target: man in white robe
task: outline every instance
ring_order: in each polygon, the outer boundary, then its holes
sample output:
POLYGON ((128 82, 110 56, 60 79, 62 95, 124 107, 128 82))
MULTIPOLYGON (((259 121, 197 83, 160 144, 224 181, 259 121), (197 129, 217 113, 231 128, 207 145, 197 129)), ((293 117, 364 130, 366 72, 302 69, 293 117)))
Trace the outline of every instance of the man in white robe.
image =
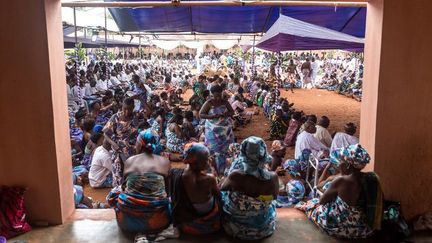
POLYGON ((334 136, 330 150, 331 151, 342 148, 359 143, 359 139, 353 135, 356 133, 356 126, 352 123, 347 123, 344 128, 345 132, 339 132, 334 136))
POLYGON ((332 142, 332 138, 328 130, 326 129, 329 127, 330 121, 328 117, 324 116, 322 116, 320 120, 316 126, 316 131, 314 135, 319 141, 327 147, 331 147, 332 142))
POLYGON ((311 121, 307 121, 305 124, 305 128, 303 132, 300 133, 297 137, 297 139, 295 147, 295 157, 296 159, 301 155, 303 150, 306 149, 312 150, 311 151, 314 156, 318 156, 320 151, 328 151, 328 147, 327 147, 318 140, 314 135, 316 131, 315 123, 311 121))

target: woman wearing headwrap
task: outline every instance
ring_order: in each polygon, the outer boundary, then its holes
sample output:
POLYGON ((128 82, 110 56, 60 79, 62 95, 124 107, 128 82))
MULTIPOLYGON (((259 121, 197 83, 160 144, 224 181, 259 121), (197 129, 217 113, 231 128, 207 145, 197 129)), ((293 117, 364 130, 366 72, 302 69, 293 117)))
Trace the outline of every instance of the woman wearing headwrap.
POLYGON ((167 129, 166 128, 165 133, 167 140, 166 145, 168 150, 171 152, 178 153, 182 153, 185 145, 185 141, 183 132, 181 127, 183 123, 183 116, 180 114, 175 114, 170 120, 167 129))
POLYGON ((273 201, 278 194, 278 178, 276 174, 268 171, 265 167, 271 160, 271 156, 269 156, 264 141, 260 138, 252 136, 244 140, 241 145, 241 150, 240 154, 231 166, 230 172, 228 176, 222 184, 223 198, 224 228, 226 233, 236 238, 247 240, 258 240, 272 235, 275 229, 276 223, 276 213, 273 201))
POLYGON ((306 203, 296 206, 301 210, 305 211, 310 220, 314 222, 321 230, 332 236, 349 239, 366 238, 372 235, 375 230, 380 229, 383 197, 378 178, 374 172, 364 173, 360 171, 369 163, 370 158, 366 150, 357 144, 346 147, 339 151, 336 159, 332 152, 332 160, 337 159, 339 164, 339 169, 342 175, 333 180, 330 186, 324 193, 320 199, 313 199, 306 203))
POLYGON ((223 174, 226 167, 227 152, 229 144, 234 143, 234 136, 231 117, 235 114, 229 102, 222 97, 223 90, 220 85, 213 85, 211 88, 212 98, 205 103, 201 109, 199 115, 201 119, 206 119, 205 126, 205 143, 215 158, 217 172, 221 175, 223 174))
MULTIPOLYGON (((282 166, 278 168, 277 173, 280 178, 285 186, 280 192, 277 198, 277 206, 282 208, 287 207, 291 207, 303 200, 306 195, 307 189, 306 191, 305 183, 304 179, 305 173, 300 162, 301 158, 297 160, 293 160, 293 159, 285 161, 282 166)), ((308 150, 303 153, 308 154, 308 150)))
POLYGON ((136 149, 139 154, 131 157, 124 162, 124 182, 121 188, 116 188, 111 191, 107 198, 109 205, 115 209, 118 224, 121 229, 130 232, 137 232, 147 234, 156 234, 167 228, 170 224, 171 220, 170 205, 166 190, 166 181, 170 168, 170 162, 164 157, 158 155, 161 151, 159 144, 159 137, 149 129, 139 133, 136 145, 136 149))
POLYGON ((270 140, 281 139, 283 139, 285 135, 288 128, 288 124, 283 120, 283 114, 282 107, 278 106, 276 108, 275 114, 273 114, 271 118, 270 133, 270 140))
POLYGON ((208 161, 209 157, 209 149, 202 144, 198 143, 190 143, 185 146, 184 156, 184 162, 188 166, 184 169, 174 169, 170 171, 170 189, 173 208, 173 223, 183 232, 189 234, 200 235, 213 233, 219 231, 221 227, 221 214, 220 193, 217 184, 216 178, 212 175, 206 173, 209 167, 208 161))
POLYGON ((122 110, 112 116, 103 129, 104 137, 110 142, 113 149, 115 151, 113 157, 114 157, 113 172, 114 176, 113 183, 117 186, 122 184, 123 172, 123 164, 126 160, 126 159, 135 154, 134 146, 138 131, 138 126, 143 120, 142 113, 134 113, 134 99, 127 98, 123 100, 122 110))

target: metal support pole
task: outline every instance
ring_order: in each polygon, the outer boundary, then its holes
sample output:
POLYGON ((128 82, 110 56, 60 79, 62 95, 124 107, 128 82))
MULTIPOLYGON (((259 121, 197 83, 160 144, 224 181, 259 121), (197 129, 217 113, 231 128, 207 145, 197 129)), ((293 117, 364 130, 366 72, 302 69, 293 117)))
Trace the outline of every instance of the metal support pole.
MULTIPOLYGON (((76 8, 74 7, 73 9, 74 25, 75 46, 75 64, 76 78, 78 87, 80 87, 80 75, 79 71, 80 69, 80 65, 78 45, 77 33, 76 14, 76 8)), ((82 105, 81 100, 82 102, 82 93, 80 88, 76 90, 78 90, 78 96, 81 98, 79 99, 78 99, 77 103, 80 107, 82 105)))
POLYGON ((139 34, 139 54, 140 60, 142 60, 142 56, 141 45, 141 34, 139 34))
POLYGON ((104 55, 105 69, 105 76, 108 80, 108 59, 107 40, 107 8, 104 8, 104 21, 105 27, 104 25, 105 33, 105 51, 104 55))
POLYGON ((74 31, 75 43, 75 47, 77 43, 77 32, 76 17, 76 9, 77 8, 73 7, 73 11, 74 25, 74 31))
POLYGON ((254 35, 253 41, 253 45, 252 49, 253 47, 252 55, 252 59, 251 63, 252 67, 252 81, 255 77, 255 46, 256 36, 254 35))
POLYGON ((209 1, 203 1, 200 0, 196 1, 181 1, 173 3, 172 1, 131 1, 125 2, 121 1, 103 2, 90 2, 86 1, 66 2, 62 3, 62 7, 100 7, 123 8, 134 8, 157 7, 172 7, 205 6, 332 6, 336 7, 338 6, 342 7, 346 6, 357 7, 366 7, 369 0, 333 0, 329 1, 325 0, 279 0, 257 1, 241 1, 231 0, 209 1))
POLYGON ((104 8, 104 16, 105 32, 105 58, 107 58, 107 10, 108 9, 104 8))

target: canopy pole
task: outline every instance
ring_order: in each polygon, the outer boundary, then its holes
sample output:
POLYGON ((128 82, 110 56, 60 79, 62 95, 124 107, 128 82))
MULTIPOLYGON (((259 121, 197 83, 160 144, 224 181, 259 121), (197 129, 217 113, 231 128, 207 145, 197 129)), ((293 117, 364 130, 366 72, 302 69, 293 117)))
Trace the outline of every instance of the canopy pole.
MULTIPOLYGON (((104 59, 105 57, 105 62, 109 61, 108 60, 108 38, 107 23, 106 12, 106 8, 104 8, 105 27, 105 54, 104 59)), ((106 66, 105 71, 105 75, 107 75, 106 77, 108 78, 108 66, 106 66)))
POLYGON ((139 46, 138 51, 139 49, 140 62, 142 60, 141 45, 141 34, 139 34, 139 46))
POLYGON ((252 59, 251 63, 252 65, 252 78, 255 79, 255 64, 254 66, 255 60, 255 45, 256 37, 254 34, 253 43, 252 59))
POLYGON ((325 6, 342 7, 346 6, 355 7, 365 7, 370 0, 334 0, 330 1, 320 0, 280 0, 258 1, 240 1, 232 0, 210 1, 199 1, 139 1, 123 2, 119 1, 105 2, 90 2, 86 1, 66 2, 62 2, 62 7, 99 7, 122 8, 134 8, 157 7, 173 7, 196 6, 325 6))
MULTIPOLYGON (((78 87, 80 87, 80 77, 79 73, 80 67, 79 53, 78 46, 77 32, 76 15, 76 8, 74 7, 73 9, 74 25, 75 46, 75 65, 76 79, 78 87)), ((82 102, 82 95, 81 88, 78 88, 77 90, 79 99, 78 99, 77 103, 80 107, 82 105, 81 100, 82 102)))
POLYGON ((74 25, 74 31, 75 43, 75 47, 77 44, 77 32, 76 17, 76 9, 77 8, 73 7, 73 11, 74 25))

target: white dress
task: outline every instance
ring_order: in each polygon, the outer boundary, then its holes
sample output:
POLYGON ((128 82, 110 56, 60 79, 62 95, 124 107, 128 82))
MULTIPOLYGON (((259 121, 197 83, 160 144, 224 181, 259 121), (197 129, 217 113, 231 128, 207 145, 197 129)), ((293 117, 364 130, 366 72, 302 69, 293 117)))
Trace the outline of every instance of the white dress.
POLYGON ((347 134, 342 132, 338 132, 333 139, 330 151, 333 151, 337 149, 346 147, 350 145, 358 144, 359 143, 359 139, 357 137, 353 136, 347 134))
POLYGON ((302 131, 297 137, 297 139, 295 147, 295 157, 296 159, 301 155, 303 150, 307 149, 311 150, 312 154, 316 156, 317 156, 320 151, 324 150, 328 150, 328 148, 323 144, 312 134, 305 131, 302 131))

